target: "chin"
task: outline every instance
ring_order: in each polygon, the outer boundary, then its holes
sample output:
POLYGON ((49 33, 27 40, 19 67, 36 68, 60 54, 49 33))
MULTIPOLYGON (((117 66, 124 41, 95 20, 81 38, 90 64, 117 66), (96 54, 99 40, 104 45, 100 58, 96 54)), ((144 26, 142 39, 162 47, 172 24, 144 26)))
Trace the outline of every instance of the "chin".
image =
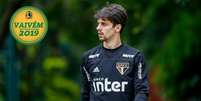
POLYGON ((105 41, 105 39, 103 38, 99 38, 100 41, 105 41))

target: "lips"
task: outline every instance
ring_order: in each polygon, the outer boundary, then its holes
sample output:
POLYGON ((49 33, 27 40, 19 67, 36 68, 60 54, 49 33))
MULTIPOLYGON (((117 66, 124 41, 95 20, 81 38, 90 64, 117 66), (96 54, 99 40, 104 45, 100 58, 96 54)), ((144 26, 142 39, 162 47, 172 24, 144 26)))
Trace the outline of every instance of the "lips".
POLYGON ((99 31, 98 32, 99 35, 104 35, 104 33, 99 31))

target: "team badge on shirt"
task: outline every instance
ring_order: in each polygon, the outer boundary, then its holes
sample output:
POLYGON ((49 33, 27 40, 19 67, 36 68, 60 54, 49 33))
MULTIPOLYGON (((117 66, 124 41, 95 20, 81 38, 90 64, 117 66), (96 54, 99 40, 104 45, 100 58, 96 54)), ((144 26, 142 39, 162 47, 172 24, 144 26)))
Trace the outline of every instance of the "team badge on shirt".
POLYGON ((129 66, 129 63, 121 62, 117 62, 116 65, 117 70, 119 71, 121 75, 125 75, 123 74, 128 70, 129 66))

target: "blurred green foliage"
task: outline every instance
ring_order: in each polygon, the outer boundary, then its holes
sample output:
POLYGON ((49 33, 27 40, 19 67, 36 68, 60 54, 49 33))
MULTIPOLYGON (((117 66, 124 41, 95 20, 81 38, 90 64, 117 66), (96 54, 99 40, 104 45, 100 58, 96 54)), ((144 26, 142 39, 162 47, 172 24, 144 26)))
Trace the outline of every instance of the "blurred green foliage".
MULTIPOLYGON (((0 101, 6 100, 6 92, 5 73, 7 52, 5 47, 7 38, 10 34, 8 26, 9 20, 13 12, 18 8, 22 6, 29 5, 35 6, 43 10, 47 17, 49 26, 48 32, 43 41, 37 44, 28 46, 17 42, 15 42, 15 56, 17 65, 15 67, 20 69, 20 100, 25 101, 78 101, 80 89, 79 85, 79 70, 80 58, 83 52, 93 47, 99 43, 96 32, 96 21, 93 17, 93 14, 100 8, 105 5, 108 0, 34 0, 0 0, 0 101)), ((165 101, 169 100, 174 101, 181 101, 185 100, 190 101, 197 101, 201 100, 199 92, 200 90, 199 59, 201 55, 201 36, 200 32, 201 16, 201 2, 198 0, 122 0, 116 0, 115 3, 121 3, 127 10, 129 17, 126 27, 122 35, 123 41, 143 51, 148 61, 151 76, 154 71, 158 71, 151 80, 160 88, 159 96, 165 101)), ((110 3, 115 1, 109 0, 110 3)))
POLYGON ((165 86, 166 88, 165 90, 166 96, 170 96, 177 100, 181 99, 181 97, 184 101, 186 99, 191 100, 200 99, 199 91, 198 90, 200 82, 200 77, 198 71, 197 65, 199 58, 201 50, 200 47, 200 40, 201 36, 197 32, 199 29, 201 19, 199 18, 183 12, 182 13, 181 11, 179 20, 177 20, 169 33, 169 36, 164 40, 163 45, 156 54, 154 60, 153 58, 154 63, 158 63, 159 66, 160 64, 160 71, 158 75, 157 79, 160 84, 165 86))

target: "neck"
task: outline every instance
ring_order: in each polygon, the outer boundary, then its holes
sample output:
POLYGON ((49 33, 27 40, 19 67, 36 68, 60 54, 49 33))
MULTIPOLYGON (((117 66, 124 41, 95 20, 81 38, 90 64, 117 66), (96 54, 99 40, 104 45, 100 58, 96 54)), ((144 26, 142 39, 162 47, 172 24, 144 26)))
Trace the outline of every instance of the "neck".
POLYGON ((122 43, 121 42, 120 36, 116 35, 118 36, 113 37, 113 39, 112 40, 108 40, 103 42, 103 46, 108 49, 114 49, 119 47, 119 45, 120 47, 122 43))

